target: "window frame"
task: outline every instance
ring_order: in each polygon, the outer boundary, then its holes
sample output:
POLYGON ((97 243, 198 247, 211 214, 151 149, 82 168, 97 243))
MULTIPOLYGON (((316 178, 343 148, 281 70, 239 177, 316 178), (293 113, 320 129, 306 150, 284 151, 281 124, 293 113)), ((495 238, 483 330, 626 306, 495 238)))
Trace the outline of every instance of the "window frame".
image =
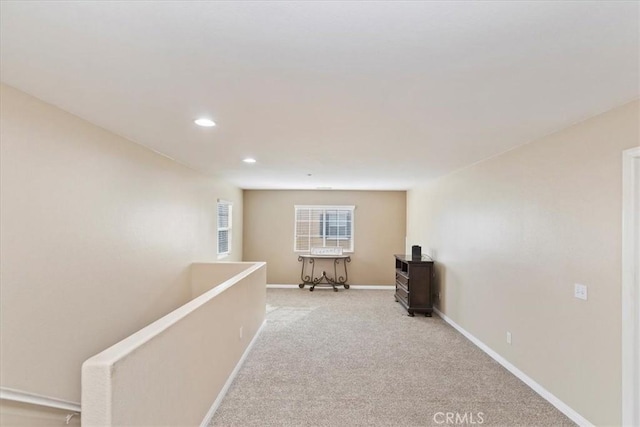
POLYGON ((233 206, 233 202, 221 199, 218 198, 216 208, 216 231, 217 255, 218 259, 224 258, 230 255, 232 250, 232 228, 233 206), (220 213, 220 208, 226 206, 227 208, 228 223, 226 227, 222 227, 220 221, 221 216, 220 213), (227 251, 221 252, 220 242, 221 242, 220 236, 220 232, 224 232, 227 231, 227 251))
MULTIPOLYGON (((338 234, 331 238, 333 240, 350 240, 350 248, 343 248, 343 252, 348 253, 354 253, 355 249, 355 205, 294 205, 294 236, 293 249, 294 253, 309 253, 311 250, 311 245, 310 243, 308 249, 300 249, 297 247, 298 239, 298 212, 300 209, 315 210, 322 210, 322 221, 320 225, 321 234, 317 237, 323 237, 323 247, 338 247, 339 245, 326 246, 326 241, 329 235, 327 233, 328 228, 327 217, 327 211, 348 211, 350 215, 350 237, 346 238, 341 238, 338 234)), ((313 235, 309 234, 309 239, 311 239, 313 235)))

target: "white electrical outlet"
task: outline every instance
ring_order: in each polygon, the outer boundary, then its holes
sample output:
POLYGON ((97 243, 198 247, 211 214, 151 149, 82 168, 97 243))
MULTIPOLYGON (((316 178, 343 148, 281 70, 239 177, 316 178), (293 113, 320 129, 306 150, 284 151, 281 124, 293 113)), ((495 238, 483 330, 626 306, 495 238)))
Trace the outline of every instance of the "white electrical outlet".
POLYGON ((239 338, 242 339, 243 335, 243 327, 241 326, 239 330, 239 338))
POLYGON ((510 346, 512 342, 512 337, 511 332, 507 331, 506 334, 506 341, 510 346))
POLYGON ((576 283, 574 286, 574 296, 579 299, 586 300, 588 299, 588 293, 587 286, 583 284, 576 283))

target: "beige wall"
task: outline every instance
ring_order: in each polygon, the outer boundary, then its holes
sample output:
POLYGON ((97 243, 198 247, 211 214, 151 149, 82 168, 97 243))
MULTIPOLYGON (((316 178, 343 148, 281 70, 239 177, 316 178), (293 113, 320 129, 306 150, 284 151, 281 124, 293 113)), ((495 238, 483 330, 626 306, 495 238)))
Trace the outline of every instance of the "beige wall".
POLYGON ((173 161, 7 86, 1 86, 1 307, 1 386, 76 402, 80 401, 80 369, 83 361, 179 306, 190 298, 189 268, 193 261, 216 261, 216 198, 223 198, 234 202, 234 253, 225 260, 240 260, 242 251, 242 191, 216 179, 195 172, 173 161))
POLYGON ((197 297, 244 271, 249 267, 255 265, 255 263, 231 262, 218 262, 214 263, 195 263, 191 265, 190 273, 191 295, 192 299, 197 297))
POLYGON ((349 265, 349 283, 360 285, 390 285, 394 283, 393 254, 404 252, 406 209, 406 193, 402 191, 324 191, 244 190, 244 261, 267 261, 268 267, 267 282, 273 284, 291 284, 300 283, 300 264, 294 251, 294 205, 355 205, 354 223, 355 237, 354 253, 350 254, 352 261, 349 265))
POLYGON ((436 256, 442 299, 439 307, 455 321, 594 424, 599 425, 619 425, 621 405, 621 159, 623 150, 639 145, 639 111, 637 101, 441 179, 434 184, 408 192, 408 238, 421 244, 436 256), (588 302, 573 298, 574 283, 588 285, 588 302), (506 331, 513 333, 512 345, 506 345, 506 331))

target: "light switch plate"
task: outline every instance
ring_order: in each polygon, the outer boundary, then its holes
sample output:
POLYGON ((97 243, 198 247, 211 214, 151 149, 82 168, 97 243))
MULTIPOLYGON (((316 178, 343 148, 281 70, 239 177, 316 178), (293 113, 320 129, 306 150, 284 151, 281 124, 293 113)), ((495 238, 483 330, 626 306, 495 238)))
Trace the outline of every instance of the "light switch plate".
POLYGON ((586 300, 588 299, 588 293, 587 286, 583 284, 576 283, 574 286, 574 296, 579 299, 586 300))

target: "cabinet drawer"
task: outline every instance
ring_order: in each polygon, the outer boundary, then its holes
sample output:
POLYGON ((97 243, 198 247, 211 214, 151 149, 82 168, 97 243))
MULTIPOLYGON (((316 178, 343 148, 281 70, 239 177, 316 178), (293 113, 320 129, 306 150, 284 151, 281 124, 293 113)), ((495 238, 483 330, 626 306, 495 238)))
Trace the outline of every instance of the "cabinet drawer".
POLYGON ((396 282, 400 283, 406 288, 408 288, 409 278, 399 273, 396 273, 396 282))
POLYGON ((405 302, 408 302, 408 293, 406 289, 401 286, 396 286, 396 295, 398 298, 402 298, 405 302))
POLYGON ((408 286, 400 282, 396 281, 396 289, 399 288, 404 289, 402 290, 406 293, 408 293, 408 286))

